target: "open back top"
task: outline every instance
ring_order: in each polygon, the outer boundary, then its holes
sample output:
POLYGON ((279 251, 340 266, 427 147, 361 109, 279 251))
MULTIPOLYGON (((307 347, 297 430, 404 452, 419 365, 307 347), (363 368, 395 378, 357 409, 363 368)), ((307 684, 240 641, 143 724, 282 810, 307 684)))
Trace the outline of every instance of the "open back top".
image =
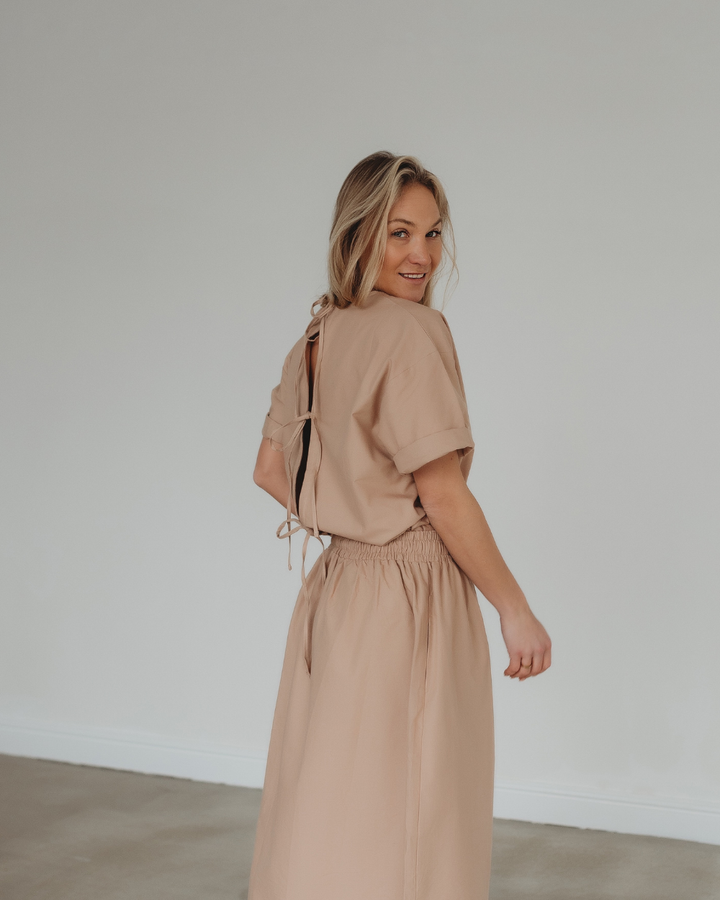
POLYGON ((373 544, 384 544, 411 528, 427 523, 412 473, 426 463, 455 449, 461 454, 461 470, 467 481, 474 450, 462 377, 453 338, 443 313, 411 301, 374 291, 360 308, 354 305, 342 310, 331 306, 322 307, 285 358, 280 382, 271 392, 271 404, 261 431, 276 450, 282 450, 290 487, 286 525, 290 533, 291 516, 310 534, 334 534, 373 544), (319 345, 312 386, 309 382, 306 346, 317 339, 319 345))

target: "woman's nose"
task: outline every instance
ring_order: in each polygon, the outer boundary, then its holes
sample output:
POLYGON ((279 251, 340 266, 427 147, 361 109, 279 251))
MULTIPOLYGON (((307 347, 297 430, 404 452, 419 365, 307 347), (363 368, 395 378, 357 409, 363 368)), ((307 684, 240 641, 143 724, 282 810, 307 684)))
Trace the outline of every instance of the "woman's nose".
POLYGON ((431 257, 427 247, 424 241, 413 243, 408 256, 408 261, 416 265, 430 265, 431 257))

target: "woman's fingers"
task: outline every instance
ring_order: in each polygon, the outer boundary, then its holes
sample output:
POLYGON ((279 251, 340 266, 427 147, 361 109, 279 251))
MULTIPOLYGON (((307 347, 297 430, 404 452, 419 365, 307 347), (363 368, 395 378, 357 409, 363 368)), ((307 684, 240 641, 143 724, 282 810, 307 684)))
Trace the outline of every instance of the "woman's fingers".
POLYGON ((524 680, 537 672, 533 672, 535 661, 538 658, 529 654, 522 658, 519 676, 519 680, 524 680))
POLYGON ((511 656, 509 664, 504 673, 506 675, 510 677, 516 677, 520 673, 521 661, 522 663, 521 657, 519 654, 511 656))
POLYGON ((534 669, 534 657, 526 653, 522 654, 513 655, 507 668, 504 673, 512 678, 518 677, 522 681, 531 674, 535 674, 534 669))
POLYGON ((537 652, 532 655, 529 652, 521 655, 513 656, 508 667, 503 674, 522 680, 541 674, 549 668, 551 664, 551 651, 549 649, 543 652, 537 652))

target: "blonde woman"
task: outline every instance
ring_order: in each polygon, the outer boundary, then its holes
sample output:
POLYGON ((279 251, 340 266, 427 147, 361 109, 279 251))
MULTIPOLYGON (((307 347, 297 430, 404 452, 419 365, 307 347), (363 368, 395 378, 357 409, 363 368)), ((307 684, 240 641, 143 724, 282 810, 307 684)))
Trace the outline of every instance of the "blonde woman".
POLYGON ((433 288, 444 257, 455 266, 447 199, 439 180, 414 158, 381 152, 365 158, 350 172, 338 196, 330 241, 329 287, 305 332, 286 357, 280 382, 273 390, 253 480, 287 509, 278 537, 305 531, 302 553, 302 587, 291 618, 272 730, 250 881, 249 900, 486 900, 490 873, 494 752, 491 677, 486 634, 474 587, 497 609, 510 659, 504 674, 521 681, 544 672, 551 663, 551 642, 499 552, 479 504, 466 485, 474 450, 463 382, 453 339, 444 315, 431 305, 433 288), (311 536, 325 547, 309 573, 305 574, 305 552, 311 536))

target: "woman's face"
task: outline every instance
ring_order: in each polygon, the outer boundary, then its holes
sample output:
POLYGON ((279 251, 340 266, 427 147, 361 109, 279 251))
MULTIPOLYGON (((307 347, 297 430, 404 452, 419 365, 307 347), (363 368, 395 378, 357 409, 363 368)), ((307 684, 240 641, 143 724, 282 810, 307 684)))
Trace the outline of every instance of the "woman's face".
POLYGON ((391 295, 417 302, 421 301, 428 281, 440 262, 443 250, 440 227, 440 214, 435 200, 430 190, 422 185, 412 184, 405 188, 389 212, 387 226, 387 243, 382 267, 374 288, 391 295))

